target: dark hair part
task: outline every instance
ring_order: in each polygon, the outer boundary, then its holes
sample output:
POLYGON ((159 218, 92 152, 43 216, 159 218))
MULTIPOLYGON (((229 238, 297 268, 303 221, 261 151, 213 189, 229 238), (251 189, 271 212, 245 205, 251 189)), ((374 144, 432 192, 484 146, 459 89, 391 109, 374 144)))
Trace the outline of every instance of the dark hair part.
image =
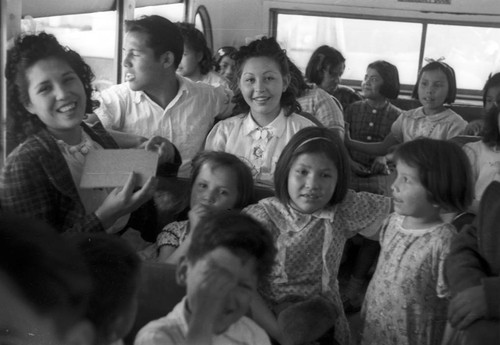
POLYGON ((0 216, 0 271, 5 273, 22 298, 37 312, 53 320, 58 333, 61 337, 76 324, 84 318, 88 303, 88 297, 92 287, 91 277, 82 257, 76 248, 69 243, 53 229, 41 221, 2 212, 0 216))
POLYGON ((429 201, 436 203, 444 209, 451 211, 465 211, 471 203, 473 195, 472 178, 470 163, 465 153, 460 146, 452 142, 427 138, 420 138, 407 142, 398 147, 394 156, 395 162, 400 161, 418 170, 420 181, 428 193, 429 201))
POLYGON ((499 122, 498 118, 500 115, 500 108, 495 104, 486 114, 484 120, 484 124, 482 132, 483 136, 482 140, 487 146, 492 147, 497 146, 495 145, 500 145, 500 141, 499 122))
POLYGON ((86 316, 94 325, 96 329, 98 340, 103 343, 108 343, 115 330, 113 329, 114 323, 122 314, 128 312, 139 287, 140 271, 141 264, 138 256, 126 241, 115 235, 103 234, 81 234, 73 234, 69 239, 75 243, 85 259, 93 280, 93 290, 90 296, 90 301, 86 316))
POLYGON ((211 169, 216 169, 221 167, 229 169, 235 173, 237 180, 236 182, 238 191, 238 196, 234 208, 241 209, 247 206, 254 200, 254 183, 252 173, 250 167, 238 157, 229 153, 221 151, 202 151, 195 156, 192 161, 191 187, 192 187, 203 165, 208 164, 211 169))
POLYGON ((340 63, 345 63, 345 59, 343 55, 336 49, 332 47, 326 45, 322 45, 315 50, 311 56, 306 68, 305 75, 306 78, 309 82, 317 84, 321 84, 323 80, 323 75, 325 70, 331 71, 330 70, 337 67, 340 63))
POLYGON ((85 91, 86 99, 86 105, 85 109, 86 113, 91 113, 99 106, 99 102, 92 99, 92 83, 94 75, 89 65, 85 63, 81 56, 77 53, 69 48, 61 45, 57 40, 53 34, 42 33, 35 35, 22 35, 17 37, 12 48, 8 50, 7 59, 7 63, 5 69, 5 76, 7 80, 7 86, 8 112, 12 122, 9 123, 9 131, 14 137, 10 138, 17 144, 23 141, 28 137, 46 127, 38 117, 31 114, 26 110, 25 105, 30 104, 28 89, 27 70, 40 61, 48 59, 56 59, 67 63, 74 71, 82 83, 85 91))
POLYGON ((334 205, 340 203, 346 196, 350 180, 350 168, 349 157, 342 141, 335 132, 327 128, 315 127, 306 127, 297 132, 290 140, 283 150, 278 160, 274 176, 274 183, 277 198, 284 204, 288 205, 290 201, 288 186, 288 179, 289 173, 293 164, 298 157, 303 154, 323 154, 332 161, 336 168, 338 173, 338 178, 334 193, 328 203, 330 205, 334 205))
POLYGON ((147 44, 154 52, 156 59, 166 52, 171 52, 174 56, 174 64, 176 69, 182 60, 184 48, 184 42, 178 26, 173 23, 169 20, 161 16, 155 15, 148 16, 143 16, 138 19, 125 21, 125 32, 139 32, 147 35, 147 44))
POLYGON ((230 46, 226 46, 219 48, 216 52, 213 58, 215 71, 218 72, 220 71, 220 64, 222 59, 227 56, 234 60, 233 56, 237 51, 238 50, 234 47, 230 46))
POLYGON ((255 257, 257 274, 259 280, 263 279, 271 272, 274 262, 276 254, 276 249, 271 235, 259 222, 248 215, 242 214, 235 211, 223 211, 215 214, 204 222, 200 222, 194 230, 191 243, 187 252, 187 258, 190 262, 194 263, 203 257, 208 253, 219 247, 224 247, 243 260, 255 257))
POLYGON ((448 83, 448 93, 445 99, 444 103, 448 104, 452 104, 455 100, 457 91, 456 80, 454 69, 446 63, 439 61, 432 61, 420 69, 418 76, 417 82, 414 87, 412 95, 413 99, 419 99, 418 90, 421 79, 424 72, 429 71, 433 71, 438 70, 442 71, 445 75, 447 79, 448 83))
POLYGON ((206 75, 213 67, 212 53, 208 46, 205 38, 202 32, 196 28, 194 24, 183 22, 176 22, 184 41, 184 45, 188 46, 192 50, 196 53, 202 53, 202 58, 198 64, 202 75, 206 75))
POLYGON ((386 61, 382 60, 378 60, 371 63, 367 67, 376 70, 383 80, 383 83, 381 87, 379 92, 385 97, 391 99, 395 99, 398 97, 400 90, 400 86, 398 70, 396 66, 386 61))
MULTIPOLYGON (((284 51, 273 37, 265 37, 253 41, 246 46, 242 46, 238 51, 231 56, 235 59, 237 75, 238 79, 241 79, 242 71, 245 64, 249 59, 259 57, 266 57, 276 62, 279 67, 281 74, 283 78, 289 78, 290 74, 287 55, 285 49, 284 51)), ((281 95, 280 103, 282 108, 284 108, 286 117, 290 115, 294 112, 300 113, 301 109, 299 104, 296 100, 295 92, 289 86, 281 95)), ((250 107, 246 102, 238 87, 232 102, 237 104, 238 108, 245 112, 249 111, 250 107)))
POLYGON ((488 90, 493 87, 500 87, 500 72, 498 73, 493 74, 495 75, 490 75, 483 88, 483 108, 486 104, 486 99, 488 90))

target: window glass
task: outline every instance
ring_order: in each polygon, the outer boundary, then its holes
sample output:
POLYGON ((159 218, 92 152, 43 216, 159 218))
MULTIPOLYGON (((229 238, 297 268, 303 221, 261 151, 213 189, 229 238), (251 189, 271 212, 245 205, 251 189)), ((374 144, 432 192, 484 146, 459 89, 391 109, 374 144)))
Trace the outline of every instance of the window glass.
POLYGON ((444 61, 454 68, 457 80, 457 87, 463 89, 468 89, 481 90, 490 73, 494 73, 500 71, 500 28, 493 28, 429 24, 428 26, 424 57, 428 58, 437 59, 444 57, 444 61))
POLYGON ((116 83, 116 72, 113 67, 113 60, 115 59, 116 25, 116 12, 112 11, 94 13, 37 18, 25 18, 22 22, 22 31, 30 33, 44 31, 55 35, 58 40, 61 44, 66 45, 80 54, 91 67, 96 77, 96 84, 99 88, 101 84, 106 85, 116 83))
POLYGON ((168 19, 173 22, 183 22, 184 20, 185 7, 184 3, 178 3, 174 4, 170 4, 153 6, 142 7, 134 9, 134 13, 135 19, 143 15, 159 15, 164 17, 168 19))
POLYGON ((277 39, 287 51, 289 55, 303 72, 314 50, 321 45, 329 45, 339 50, 346 59, 346 68, 342 78, 359 81, 363 79, 368 64, 379 59, 384 59, 396 65, 399 70, 401 83, 413 85, 416 80, 418 69, 418 64, 422 24, 391 21, 367 20, 284 14, 278 14, 277 29, 277 39))

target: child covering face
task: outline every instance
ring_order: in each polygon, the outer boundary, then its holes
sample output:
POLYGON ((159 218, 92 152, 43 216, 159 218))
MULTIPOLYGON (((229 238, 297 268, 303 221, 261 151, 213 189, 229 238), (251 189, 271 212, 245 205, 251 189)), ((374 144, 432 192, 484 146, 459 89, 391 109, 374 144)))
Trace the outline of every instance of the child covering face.
POLYGON ((247 216, 234 212, 217 212, 209 219, 198 225, 194 231, 192 242, 185 257, 178 263, 177 278, 179 283, 186 286, 187 296, 167 316, 146 325, 139 333, 135 341, 136 345, 169 344, 227 344, 231 343, 246 344, 271 344, 265 332, 250 319, 245 316, 248 312, 255 295, 258 282, 266 276, 271 268, 276 252, 270 235, 258 222, 247 216))

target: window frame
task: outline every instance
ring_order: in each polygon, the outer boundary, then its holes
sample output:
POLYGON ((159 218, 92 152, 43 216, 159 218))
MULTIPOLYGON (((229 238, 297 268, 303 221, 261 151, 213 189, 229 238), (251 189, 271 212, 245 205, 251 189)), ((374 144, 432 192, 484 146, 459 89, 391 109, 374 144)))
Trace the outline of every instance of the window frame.
MULTIPOLYGON (((469 21, 465 22, 456 20, 441 20, 431 19, 409 18, 398 16, 391 17, 376 15, 369 15, 363 14, 362 16, 346 13, 323 11, 308 11, 292 9, 270 8, 270 17, 269 28, 271 36, 277 37, 278 21, 278 15, 282 14, 287 15, 294 15, 309 16, 363 20, 377 20, 387 22, 395 22, 416 23, 422 25, 417 71, 424 65, 424 56, 428 27, 430 25, 449 25, 469 27, 500 28, 500 23, 496 22, 485 22, 469 21)), ((468 89, 461 88, 457 90, 457 98, 455 103, 473 103, 482 102, 482 90, 468 89)), ((414 85, 405 84, 401 84, 401 90, 400 94, 404 97, 411 97, 414 85)), ((342 83, 358 90, 360 89, 361 80, 346 79, 342 79, 342 83)))

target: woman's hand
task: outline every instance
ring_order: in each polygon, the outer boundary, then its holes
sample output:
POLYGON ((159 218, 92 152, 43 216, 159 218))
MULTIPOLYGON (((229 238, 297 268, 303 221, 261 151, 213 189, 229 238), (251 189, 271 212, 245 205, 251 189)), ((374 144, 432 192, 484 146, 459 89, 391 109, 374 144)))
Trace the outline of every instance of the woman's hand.
POLYGON ((375 174, 381 174, 388 175, 390 174, 390 170, 387 163, 387 159, 386 156, 379 156, 374 159, 374 160, 372 164, 371 171, 375 174))
POLYGON ((175 149, 173 144, 167 139, 163 137, 159 136, 154 136, 140 145, 139 148, 144 148, 148 151, 157 152, 159 156, 159 164, 170 162, 174 162, 175 156, 175 149))
POLYGON ((117 219, 125 215, 134 211, 152 197, 156 188, 157 181, 153 177, 149 178, 142 188, 134 192, 135 184, 135 175, 132 171, 123 187, 118 187, 112 190, 101 205, 95 212, 105 229, 106 229, 113 225, 117 219))
POLYGON ((484 318, 487 314, 487 304, 484 289, 482 285, 471 287, 464 290, 457 294, 450 302, 448 310, 448 318, 452 326, 459 329, 463 329, 469 326, 470 324, 478 319, 484 318))

